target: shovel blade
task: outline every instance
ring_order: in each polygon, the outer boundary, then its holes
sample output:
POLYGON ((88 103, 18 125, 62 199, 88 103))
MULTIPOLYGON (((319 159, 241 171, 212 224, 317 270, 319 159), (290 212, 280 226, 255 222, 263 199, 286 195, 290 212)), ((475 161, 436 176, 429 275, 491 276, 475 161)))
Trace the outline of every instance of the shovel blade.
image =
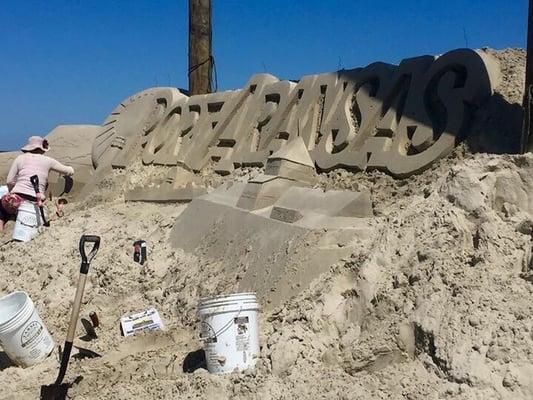
POLYGON ((47 385, 41 385, 40 400, 62 400, 66 399, 67 393, 70 385, 65 383, 57 385, 55 384, 47 385))

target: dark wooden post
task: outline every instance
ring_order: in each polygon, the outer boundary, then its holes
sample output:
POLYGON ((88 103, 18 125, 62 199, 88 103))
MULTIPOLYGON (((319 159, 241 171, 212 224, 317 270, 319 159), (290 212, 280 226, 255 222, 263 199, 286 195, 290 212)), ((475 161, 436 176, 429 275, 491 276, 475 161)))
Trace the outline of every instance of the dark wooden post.
POLYGON ((189 0, 189 90, 191 95, 211 93, 212 55, 211 45, 212 39, 211 8, 211 0, 189 0))
POLYGON ((527 51, 526 74, 524 98, 524 111, 525 113, 522 140, 522 149, 524 152, 533 151, 533 0, 529 0, 528 22, 527 35, 527 51))

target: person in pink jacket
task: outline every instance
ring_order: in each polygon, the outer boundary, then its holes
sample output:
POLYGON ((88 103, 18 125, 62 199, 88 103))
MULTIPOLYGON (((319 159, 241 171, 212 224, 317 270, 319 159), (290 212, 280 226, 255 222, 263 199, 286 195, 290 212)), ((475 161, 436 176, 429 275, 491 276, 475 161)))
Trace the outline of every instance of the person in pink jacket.
MULTIPOLYGON (((45 199, 43 194, 46 190, 48 181, 48 175, 51 170, 66 175, 70 176, 74 174, 74 170, 71 166, 66 166, 54 159, 45 155, 49 148, 48 140, 38 136, 31 136, 27 144, 20 150, 24 153, 16 157, 12 164, 7 177, 7 185, 13 201, 22 200, 40 203, 45 199), (32 175, 37 175, 39 179, 40 195, 38 199, 30 179, 32 175)), ((13 215, 10 205, 5 203, 4 198, 0 203, 0 231, 4 229, 5 224, 13 215)))

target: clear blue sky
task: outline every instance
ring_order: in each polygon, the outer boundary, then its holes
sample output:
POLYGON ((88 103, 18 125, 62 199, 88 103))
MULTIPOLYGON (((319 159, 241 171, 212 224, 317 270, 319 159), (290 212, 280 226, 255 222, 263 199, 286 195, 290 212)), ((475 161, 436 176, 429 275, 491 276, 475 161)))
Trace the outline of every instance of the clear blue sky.
MULTIPOLYGON (((75 0, 5 1, 0 5, 0 150, 17 149, 30 134, 45 134, 59 124, 100 124, 109 112, 125 97, 152 86, 168 86, 187 87, 188 0, 182 0, 75 0)), ((527 0, 247 0, 213 0, 214 55, 216 60, 219 89, 241 88, 252 74, 265 71, 282 78, 297 79, 304 75, 362 66, 374 61, 398 62, 403 58, 425 54, 438 54, 451 49, 465 46, 465 35, 470 47, 526 47, 527 0)))

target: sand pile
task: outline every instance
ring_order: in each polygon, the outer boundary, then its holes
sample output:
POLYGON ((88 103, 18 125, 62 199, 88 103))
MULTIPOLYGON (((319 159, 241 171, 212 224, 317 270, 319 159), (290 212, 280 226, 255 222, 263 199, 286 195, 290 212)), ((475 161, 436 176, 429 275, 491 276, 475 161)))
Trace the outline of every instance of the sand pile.
MULTIPOLYGON (((72 360, 65 381, 76 382, 68 393, 74 399, 312 399, 533 399, 533 155, 498 155, 474 154, 464 145, 420 175, 398 180, 380 172, 354 173, 341 170, 320 174, 316 188, 370 191, 375 216, 369 220, 367 237, 354 237, 350 254, 334 265, 326 265, 309 286, 275 308, 264 306, 260 316, 261 358, 255 370, 223 376, 209 375, 197 357, 200 347, 196 310, 199 297, 236 291, 240 285, 234 266, 171 247, 169 239, 175 221, 188 205, 123 202, 127 189, 162 182, 170 168, 135 164, 125 170, 114 170, 85 200, 68 204, 65 215, 28 244, 7 243, 8 233, 0 237, 0 296, 19 289, 29 293, 58 345, 64 340, 79 267, 78 242, 83 232, 102 236, 102 247, 89 272, 81 318, 87 318, 90 311, 97 311, 101 322, 97 339, 79 344, 104 355, 99 359, 72 360), (160 311, 166 330, 125 338, 120 335, 119 317, 154 306, 160 311), (149 263, 142 266, 132 261, 132 243, 139 238, 148 241, 149 263)), ((497 146, 497 134, 516 138, 511 121, 521 99, 523 50, 508 50, 495 53, 502 63, 503 78, 497 93, 485 108, 477 111, 473 129, 477 150, 497 146)), ((4 385, 0 399, 37 399, 41 385, 54 382, 58 368, 57 351, 40 364, 26 369, 14 367, 0 351, 0 380, 4 385)), ((224 178, 207 169, 197 179, 211 189, 232 181, 245 181, 262 172, 258 169, 237 170, 224 178)), ((87 334, 80 323, 76 338, 83 338, 87 334)), ((502 146, 513 146, 511 139, 502 146)))
MULTIPOLYGON (((533 156, 495 156, 463 154, 460 148, 455 155, 413 179, 398 181, 379 173, 362 174, 340 173, 343 179, 322 178, 322 185, 361 185, 371 190, 377 206, 371 236, 352 256, 333 266, 324 266, 324 274, 300 295, 278 308, 261 314, 262 358, 256 371, 239 375, 213 376, 200 369, 191 374, 183 372, 183 362, 188 353, 199 349, 195 310, 199 296, 235 291, 238 282, 222 279, 224 266, 171 249, 167 241, 173 222, 185 206, 124 203, 116 187, 128 188, 128 171, 118 171, 102 183, 97 196, 85 202, 71 205, 67 216, 28 245, 3 244, 0 257, 2 268, 1 294, 21 289, 30 293, 57 342, 63 341, 78 268, 77 241, 83 232, 99 233, 103 239, 102 249, 91 270, 82 312, 97 311, 103 324, 97 339, 83 345, 105 355, 101 359, 73 361, 67 379, 84 378, 69 391, 77 399, 166 398, 179 395, 185 398, 279 399, 284 398, 492 398, 526 399, 533 397, 533 345, 531 239, 533 220, 533 156), (127 339, 120 336, 118 323, 120 316, 154 305, 161 313, 167 328, 166 333, 149 333, 127 339), (132 242, 141 237, 149 242, 150 262, 144 268, 132 261, 132 242)), ((14 390, 3 398, 35 398, 41 384, 54 381, 57 363, 55 354, 40 365, 27 369, 11 367, 3 357, 0 379, 14 390)), ((77 336, 85 335, 80 325, 77 336)))

